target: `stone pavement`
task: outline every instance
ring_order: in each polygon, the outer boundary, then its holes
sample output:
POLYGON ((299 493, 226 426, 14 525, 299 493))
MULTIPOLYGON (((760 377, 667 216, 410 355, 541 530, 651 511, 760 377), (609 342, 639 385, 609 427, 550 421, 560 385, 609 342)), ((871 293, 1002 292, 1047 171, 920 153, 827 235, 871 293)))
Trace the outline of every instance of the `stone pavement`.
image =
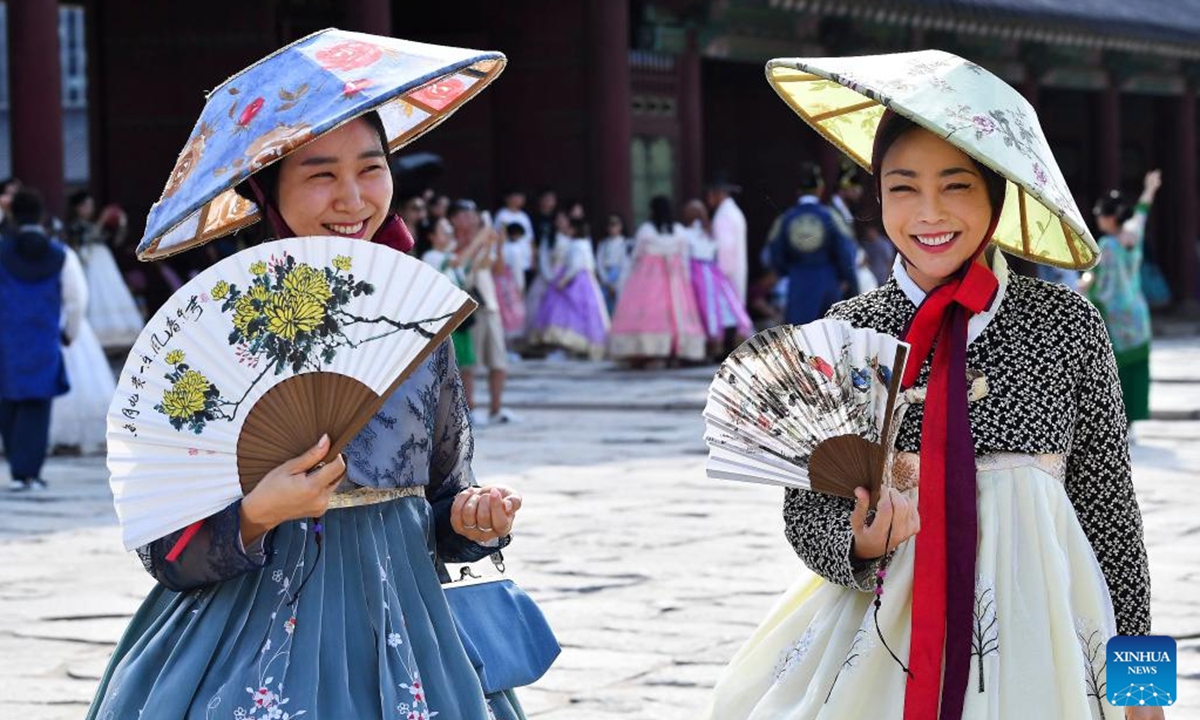
MULTIPOLYGON (((779 489, 706 480, 700 411, 712 368, 631 372, 605 364, 530 362, 515 367, 508 397, 524 422, 480 430, 476 470, 482 481, 512 484, 526 495, 515 541, 507 555, 509 573, 541 603, 565 648, 555 668, 521 696, 530 717, 542 720, 679 720, 696 717, 722 667, 775 599, 803 571, 783 537, 779 489)), ((122 553, 101 458, 54 459, 46 473, 54 489, 42 494, 0 496, 0 671, 0 719, 57 720, 81 718, 111 648, 151 582, 134 556, 122 553)), ((1173 339, 1155 343, 1153 403, 1157 419, 1141 424, 1134 452, 1135 478, 1144 515, 1152 570, 1155 632, 1177 637, 1180 649, 1179 701, 1167 718, 1200 718, 1200 503, 1195 497, 1200 461, 1200 339, 1173 339)))

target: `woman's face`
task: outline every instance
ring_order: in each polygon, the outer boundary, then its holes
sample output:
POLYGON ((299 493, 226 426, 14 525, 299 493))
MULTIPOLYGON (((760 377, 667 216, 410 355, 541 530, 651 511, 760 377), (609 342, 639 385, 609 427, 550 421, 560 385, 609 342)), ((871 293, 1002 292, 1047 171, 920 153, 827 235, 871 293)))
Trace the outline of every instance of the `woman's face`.
POLYGON ((623 235, 623 228, 621 219, 614 216, 607 219, 607 235, 611 237, 618 237, 623 235))
POLYGON ((881 164, 882 217, 886 233, 906 260, 909 275, 926 293, 941 284, 967 262, 982 242, 991 222, 992 212, 985 182, 973 160, 959 149, 923 129, 914 129, 902 135, 891 145, 881 164))
POLYGON ((321 236, 326 235, 370 239, 386 219, 392 198, 392 179, 378 133, 365 121, 357 119, 325 135, 287 156, 281 161, 278 194, 279 211, 290 228, 299 236, 321 236))
POLYGON ((78 219, 85 221, 90 221, 93 217, 95 213, 95 201, 90 196, 83 199, 76 208, 76 212, 78 219))
POLYGON ((1097 215, 1097 224, 1102 234, 1109 234, 1116 235, 1120 230, 1120 226, 1115 215, 1097 215))
POLYGON ((433 249, 446 252, 450 251, 454 235, 452 226, 448 220, 443 218, 435 221, 433 231, 430 236, 431 245, 433 249))
POLYGON ((571 224, 569 215, 562 211, 558 211, 555 216, 554 224, 557 232, 564 235, 571 235, 571 224))

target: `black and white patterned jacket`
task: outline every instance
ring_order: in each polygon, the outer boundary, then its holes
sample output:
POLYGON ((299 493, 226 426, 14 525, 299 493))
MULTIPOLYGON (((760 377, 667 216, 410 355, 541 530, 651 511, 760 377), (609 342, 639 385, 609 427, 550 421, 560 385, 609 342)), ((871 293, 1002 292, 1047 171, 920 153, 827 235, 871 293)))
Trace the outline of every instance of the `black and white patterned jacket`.
MULTIPOLYGON (((996 312, 967 350, 968 367, 986 374, 989 393, 969 406, 976 455, 999 452, 1066 455, 1065 491, 1103 571, 1113 601, 1118 633, 1132 635, 1150 633, 1150 586, 1141 517, 1132 483, 1126 423, 1113 353, 1102 318, 1087 300, 1063 286, 1011 274, 996 312)), ((786 535, 805 565, 831 582, 866 590, 863 575, 850 565, 852 500, 805 490, 787 490, 784 505, 786 535)), ((832 307, 829 316, 900 337, 917 309, 893 276, 883 287, 832 307)), ((895 445, 899 451, 918 452, 923 406, 908 411, 895 445)), ((926 361, 916 386, 927 384, 930 362, 926 361)))

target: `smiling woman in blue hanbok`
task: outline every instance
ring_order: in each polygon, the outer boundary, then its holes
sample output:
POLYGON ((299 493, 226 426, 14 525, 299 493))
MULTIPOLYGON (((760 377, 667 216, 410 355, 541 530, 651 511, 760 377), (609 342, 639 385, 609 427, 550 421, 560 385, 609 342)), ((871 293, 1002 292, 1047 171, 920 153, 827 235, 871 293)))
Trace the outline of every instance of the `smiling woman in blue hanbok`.
MULTIPOLYGON (((194 537, 181 543, 182 529, 139 548, 145 566, 159 583, 133 618, 102 680, 88 718, 375 718, 491 720, 524 717, 511 691, 486 694, 464 647, 439 582, 446 577, 441 563, 478 561, 506 545, 521 496, 503 487, 477 488, 471 468, 474 445, 459 372, 450 343, 443 343, 407 378, 334 462, 319 466, 329 447, 326 436, 302 456, 280 465, 243 498, 203 521, 194 537), (320 532, 307 518, 323 516, 320 532)), ((257 172, 226 175, 224 190, 251 194, 277 236, 343 235, 403 247, 412 244, 399 221, 389 214, 393 188, 385 155, 430 125, 390 113, 382 104, 403 92, 415 113, 453 110, 499 71, 503 56, 446 48, 434 48, 383 38, 326 31, 297 42, 217 89, 288 83, 310 58, 330 73, 376 78, 336 86, 339 116, 323 118, 325 128, 293 142, 299 121, 289 121, 286 102, 263 137, 273 138, 272 165, 249 163, 257 172), (380 92, 355 106, 352 99, 369 88, 380 92)), ((220 235, 203 221, 180 226, 157 214, 175 194, 206 198, 213 173, 196 172, 205 144, 228 129, 208 122, 208 109, 195 131, 200 150, 190 143, 150 220, 141 252, 145 258, 176 251, 220 235), (202 229, 180 241, 177 229, 202 229)), ((219 197, 227 229, 253 220, 236 216, 242 201, 231 193, 219 197)), ((262 102, 248 98, 245 112, 228 114, 233 123, 262 110, 262 102)), ((314 97, 309 112, 325 101, 314 97)), ((280 94, 268 86, 265 98, 280 94)))

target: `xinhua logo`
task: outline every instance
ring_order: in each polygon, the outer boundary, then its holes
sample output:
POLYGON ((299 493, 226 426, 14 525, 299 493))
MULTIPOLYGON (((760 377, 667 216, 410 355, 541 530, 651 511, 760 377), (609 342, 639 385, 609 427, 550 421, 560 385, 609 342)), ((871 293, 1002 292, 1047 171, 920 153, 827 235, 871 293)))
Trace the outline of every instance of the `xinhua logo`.
POLYGON ((1177 682, 1176 665, 1176 643, 1173 638, 1164 636, 1115 636, 1107 642, 1107 699, 1114 706, 1167 706, 1175 703, 1177 682))

